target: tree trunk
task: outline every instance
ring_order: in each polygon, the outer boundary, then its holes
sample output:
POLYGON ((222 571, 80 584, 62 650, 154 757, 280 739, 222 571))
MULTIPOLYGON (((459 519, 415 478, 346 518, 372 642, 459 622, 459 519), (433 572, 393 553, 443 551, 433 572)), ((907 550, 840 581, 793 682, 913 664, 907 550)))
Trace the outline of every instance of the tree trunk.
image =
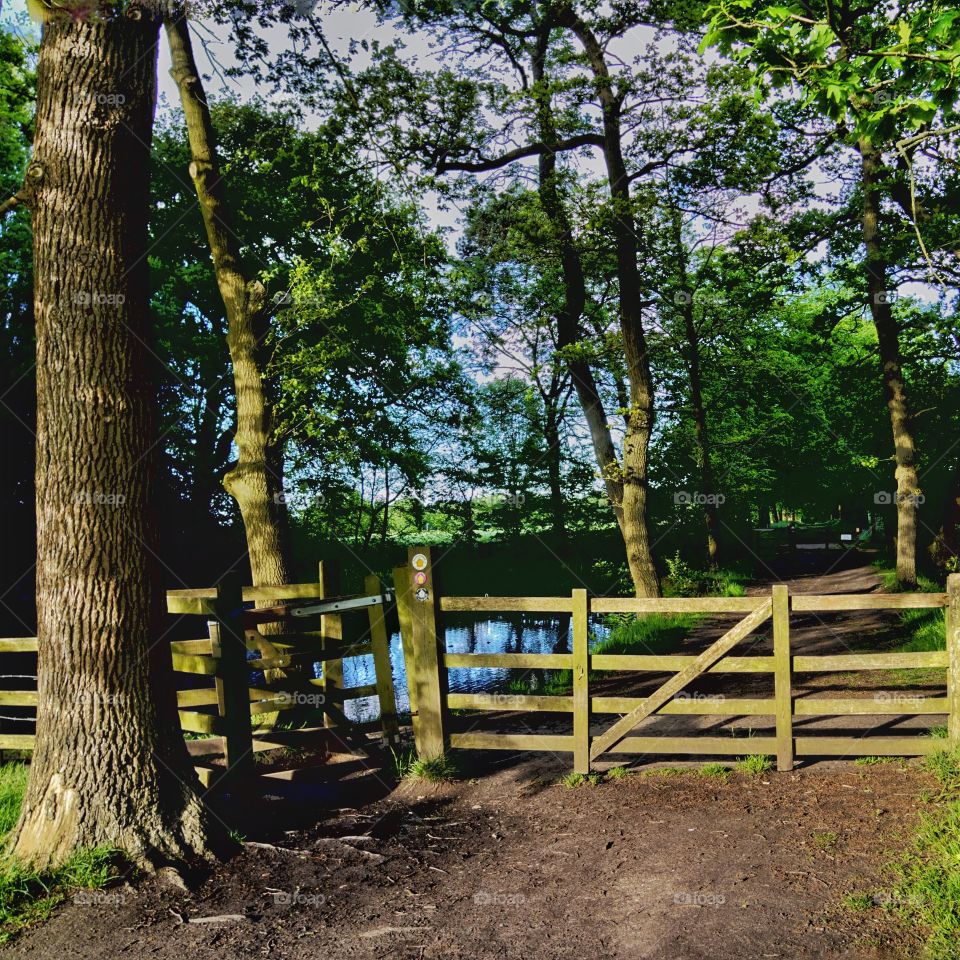
POLYGON ((960 460, 954 469, 944 506, 941 525, 929 549, 931 558, 940 569, 955 573, 960 555, 960 503, 960 460))
POLYGON ((37 369, 37 602, 39 647, 37 740, 21 817, 8 842, 13 854, 40 867, 61 863, 75 849, 110 844, 146 866, 208 859, 224 840, 203 807, 177 719, 168 650, 157 627, 163 600, 153 563, 156 539, 152 522, 155 439, 147 275, 148 170, 156 89, 156 62, 160 20, 141 6, 140 16, 81 21, 57 17, 46 24, 39 58, 36 134, 28 180, 33 219, 37 369), (93 92, 116 93, 119 102, 108 106, 93 92))
POLYGON ((272 438, 272 408, 265 387, 263 343, 267 330, 266 291, 260 282, 245 275, 221 176, 210 113, 195 61, 186 13, 182 11, 166 25, 172 60, 171 75, 179 88, 192 154, 190 174, 195 186, 211 250, 215 272, 228 320, 227 341, 233 368, 237 412, 235 440, 238 454, 236 463, 223 479, 225 489, 238 503, 245 529, 253 582, 259 586, 292 582, 288 519, 283 492, 283 450, 272 438))
POLYGON ((864 265, 871 312, 876 327, 884 388, 891 424, 894 448, 897 516, 896 563, 897 582, 905 586, 916 585, 916 533, 918 498, 921 492, 916 467, 916 453, 900 351, 898 326, 891 307, 892 296, 888 288, 888 263, 880 240, 881 184, 884 169, 881 152, 864 139, 859 145, 862 161, 863 210, 862 225, 866 256, 864 265))
POLYGON ((604 155, 612 207, 612 226, 616 252, 621 332, 629 384, 629 404, 626 414, 626 429, 622 455, 623 513, 622 526, 631 576, 637 597, 660 596, 660 585, 651 550, 647 520, 648 474, 649 445, 654 424, 654 392, 642 317, 642 301, 637 261, 638 252, 629 179, 623 155, 621 121, 622 101, 614 92, 603 48, 589 27, 568 7, 559 12, 560 22, 574 32, 584 49, 595 80, 602 111, 604 155))
POLYGON ((708 432, 706 407, 703 400, 698 331, 695 320, 693 298, 689 287, 688 264, 682 233, 679 210, 673 209, 672 222, 676 252, 682 285, 687 295, 683 301, 682 311, 688 356, 687 367, 698 464, 700 468, 700 482, 706 529, 708 564, 713 568, 717 567, 719 555, 719 516, 713 472, 712 455, 708 432))
POLYGON ((566 533, 566 516, 562 480, 562 454, 559 421, 561 416, 558 406, 557 388, 559 384, 559 377, 553 375, 550 394, 546 399, 546 414, 544 424, 544 439, 547 446, 547 462, 548 484, 550 499, 551 528, 553 533, 561 536, 566 533))

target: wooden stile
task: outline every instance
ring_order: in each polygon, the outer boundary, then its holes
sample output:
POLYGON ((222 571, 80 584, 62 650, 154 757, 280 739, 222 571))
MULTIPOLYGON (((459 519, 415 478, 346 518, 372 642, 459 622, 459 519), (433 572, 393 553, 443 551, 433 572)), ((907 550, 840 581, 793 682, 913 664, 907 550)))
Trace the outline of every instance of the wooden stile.
POLYGON ((411 715, 415 716, 417 712, 416 691, 416 677, 412 635, 412 583, 409 569, 405 567, 398 567, 393 569, 393 577, 398 617, 408 690, 408 699, 411 715))
MULTIPOLYGON (((389 743, 397 743, 399 736, 399 732, 389 647, 389 638, 385 620, 386 607, 384 603, 368 607, 370 639, 374 661, 376 678, 375 691, 379 698, 382 728, 385 740, 389 743)), ((364 591, 366 595, 371 596, 384 593, 380 580, 375 576, 367 576, 364 583, 364 591)))
MULTIPOLYGON (((339 650, 343 642, 343 617, 339 614, 325 614, 321 618, 322 648, 326 652, 339 650)), ((324 693, 332 702, 336 697, 337 691, 343 687, 343 667, 342 656, 323 660, 322 687, 324 693)), ((339 571, 333 561, 320 561, 318 574, 320 586, 319 599, 325 599, 338 595, 340 585, 339 580, 339 571)), ((324 726, 330 728, 336 725, 336 720, 328 713, 324 718, 324 726)))
POLYGON ((216 621, 210 624, 212 650, 220 650, 216 661, 216 687, 221 729, 200 732, 222 732, 224 736, 224 751, 226 767, 230 775, 247 775, 253 770, 253 749, 245 639, 241 623, 243 600, 239 581, 233 576, 219 584, 216 602, 216 621))
POLYGON ((949 600, 945 615, 946 649, 948 658, 947 673, 948 731, 949 742, 954 746, 960 745, 960 574, 949 574, 947 581, 947 593, 949 600))

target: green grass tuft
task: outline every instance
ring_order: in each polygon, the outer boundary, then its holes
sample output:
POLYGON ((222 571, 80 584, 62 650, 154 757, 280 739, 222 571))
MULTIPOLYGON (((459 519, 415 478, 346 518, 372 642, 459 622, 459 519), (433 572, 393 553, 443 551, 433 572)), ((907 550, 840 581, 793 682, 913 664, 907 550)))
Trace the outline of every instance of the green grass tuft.
POLYGON ((843 900, 844 906, 851 911, 862 912, 872 909, 875 905, 874 899, 871 894, 863 893, 852 893, 845 896, 843 900))
POLYGON ((860 766, 869 766, 903 762, 906 758, 895 756, 866 756, 859 757, 854 760, 855 765, 860 766))
POLYGON ((930 737, 936 739, 946 739, 948 735, 948 728, 944 725, 932 727, 929 732, 930 737))
POLYGON ((583 785, 587 782, 587 778, 584 774, 576 772, 570 772, 560 781, 567 789, 574 789, 583 785))
POLYGON ((26 789, 29 768, 27 764, 19 763, 0 764, 0 836, 6 835, 15 825, 19 816, 23 797, 26 789))
POLYGON ((738 771, 752 776, 756 776, 764 774, 770 771, 773 765, 769 756, 757 754, 738 759, 736 763, 736 767, 738 771))
POLYGON ((732 772, 728 766, 721 763, 713 762, 703 765, 698 771, 701 776, 716 778, 726 781, 730 779, 732 772))
POLYGON ((839 840, 839 836, 836 832, 830 831, 821 831, 813 833, 813 843, 819 849, 826 851, 835 847, 839 840))
POLYGON ((621 765, 608 770, 606 775, 609 780, 618 780, 627 778, 631 775, 631 771, 621 765))

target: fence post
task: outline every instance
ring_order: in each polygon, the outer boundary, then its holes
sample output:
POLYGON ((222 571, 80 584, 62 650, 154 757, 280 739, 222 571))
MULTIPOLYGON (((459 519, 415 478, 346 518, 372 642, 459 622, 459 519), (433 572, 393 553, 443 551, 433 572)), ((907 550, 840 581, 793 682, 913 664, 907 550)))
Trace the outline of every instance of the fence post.
POLYGON ((416 694, 416 674, 412 638, 412 580, 407 566, 394 568, 393 575, 396 603, 407 682, 408 698, 412 722, 416 722, 417 711, 416 694))
POLYGON ((772 601, 775 714, 777 750, 777 770, 783 772, 792 771, 794 764, 792 721, 793 716, 789 611, 789 591, 785 584, 777 584, 772 587, 772 601))
MULTIPOLYGON (((369 625, 375 670, 375 677, 381 715, 381 723, 385 740, 389 743, 396 743, 399 734, 387 628, 385 616, 385 603, 368 608, 369 625)), ((364 583, 364 593, 368 596, 378 595, 383 596, 383 588, 379 578, 371 575, 366 577, 364 583)))
POLYGON ((242 624, 243 599, 239 578, 230 575, 218 584, 217 591, 215 621, 209 625, 214 652, 219 649, 217 671, 215 678, 219 712, 224 728, 224 752, 226 769, 232 776, 249 773, 253 767, 253 748, 246 646, 242 624))
MULTIPOLYGON (((343 660, 339 659, 323 660, 321 688, 326 702, 342 705, 342 701, 336 694, 343 689, 343 660)), ((341 614, 326 614, 321 616, 321 646, 324 652, 342 646, 343 636, 343 622, 341 614)), ((320 561, 318 574, 320 587, 320 599, 327 599, 338 595, 340 587, 340 572, 335 561, 320 561)), ((324 726, 328 728, 336 726, 336 720, 328 713, 324 713, 324 726)))
POLYGON ((446 703, 446 670, 442 666, 441 644, 445 647, 442 635, 438 636, 438 604, 435 586, 435 577, 429 547, 413 547, 408 552, 409 564, 406 576, 411 585, 410 622, 415 669, 416 711, 414 722, 414 734, 418 755, 424 760, 444 754, 446 747, 444 719, 446 703))
POLYGON ((587 774, 591 771, 590 750, 589 658, 588 653, 588 598, 586 589, 574 589, 572 593, 572 640, 574 772, 587 774))
POLYGON ((946 647, 948 654, 947 682, 948 716, 948 737, 952 747, 960 743, 960 574, 950 574, 947 579, 948 605, 945 612, 946 647))

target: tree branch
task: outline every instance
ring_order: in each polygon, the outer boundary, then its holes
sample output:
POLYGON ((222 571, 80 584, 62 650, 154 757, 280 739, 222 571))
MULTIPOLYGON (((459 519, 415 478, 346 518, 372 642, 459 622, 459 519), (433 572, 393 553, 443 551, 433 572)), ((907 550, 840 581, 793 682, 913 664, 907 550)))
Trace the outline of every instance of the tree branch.
POLYGON ((536 142, 514 149, 494 158, 484 158, 474 161, 448 161, 443 155, 437 163, 437 172, 442 174, 449 171, 470 172, 484 172, 502 168, 517 160, 549 153, 560 153, 586 146, 603 147, 603 138, 596 134, 584 134, 553 143, 536 142))

